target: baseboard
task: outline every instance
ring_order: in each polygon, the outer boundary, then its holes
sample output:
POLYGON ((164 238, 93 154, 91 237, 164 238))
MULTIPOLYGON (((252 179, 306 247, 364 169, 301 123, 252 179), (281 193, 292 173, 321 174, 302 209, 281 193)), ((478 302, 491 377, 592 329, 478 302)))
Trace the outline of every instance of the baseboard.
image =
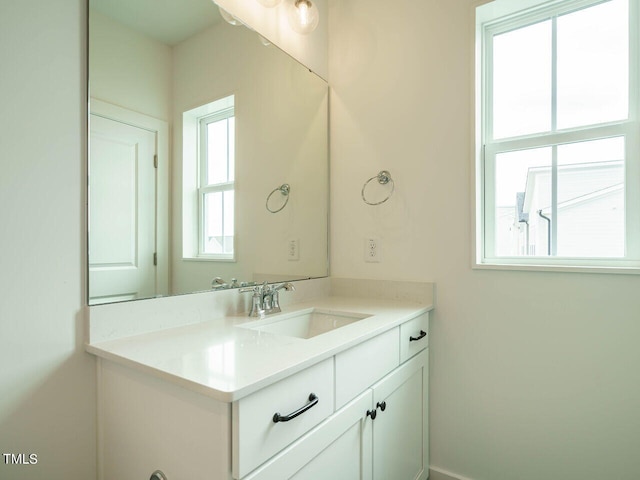
POLYGON ((457 475, 453 473, 440 468, 435 467, 431 466, 429 472, 430 470, 429 480, 471 480, 470 478, 457 475))

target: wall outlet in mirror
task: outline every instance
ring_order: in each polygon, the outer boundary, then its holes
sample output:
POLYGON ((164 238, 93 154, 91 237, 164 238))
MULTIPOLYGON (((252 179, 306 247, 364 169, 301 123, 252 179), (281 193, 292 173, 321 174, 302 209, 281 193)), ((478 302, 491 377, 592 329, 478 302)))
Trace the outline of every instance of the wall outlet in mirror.
POLYGON ((287 243, 287 259, 290 261, 299 261, 299 240, 296 238, 290 238, 287 243))
POLYGON ((379 263, 381 260, 381 248, 380 237, 370 236, 365 238, 364 245, 364 258, 365 262, 374 263, 379 263))

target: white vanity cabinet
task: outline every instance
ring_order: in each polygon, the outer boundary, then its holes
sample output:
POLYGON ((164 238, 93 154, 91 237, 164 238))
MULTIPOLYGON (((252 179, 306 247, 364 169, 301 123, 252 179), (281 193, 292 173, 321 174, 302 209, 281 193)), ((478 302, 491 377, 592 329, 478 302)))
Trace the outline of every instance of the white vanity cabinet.
POLYGON ((219 401, 162 379, 100 359, 99 366, 99 479, 145 480, 157 469, 163 471, 168 480, 286 480, 425 480, 428 475, 428 316, 427 312, 338 353, 231 403, 219 401), (275 413, 293 418, 284 422, 274 422, 275 413))
POLYGON ((388 375, 339 410, 325 422, 294 443, 271 460, 248 476, 245 480, 425 480, 428 475, 428 349, 423 351, 388 375))

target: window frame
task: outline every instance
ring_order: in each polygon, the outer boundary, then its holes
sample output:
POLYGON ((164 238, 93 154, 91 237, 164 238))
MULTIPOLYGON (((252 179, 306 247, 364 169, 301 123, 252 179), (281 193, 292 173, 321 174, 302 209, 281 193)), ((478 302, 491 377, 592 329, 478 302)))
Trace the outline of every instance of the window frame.
MULTIPOLYGON (((236 249, 235 229, 233 232, 232 253, 213 253, 205 252, 206 221, 205 214, 205 199, 207 194, 221 192, 235 191, 235 175, 233 180, 213 184, 209 184, 207 180, 208 174, 208 137, 207 128, 209 124, 235 117, 235 106, 231 106, 197 118, 198 132, 198 180, 197 185, 198 207, 198 257, 204 259, 234 261, 236 249)), ((236 159, 231 159, 229 153, 229 146, 233 143, 235 153, 235 125, 234 128, 234 139, 227 138, 227 165, 236 159)), ((234 207, 234 226, 236 209, 234 207)), ((224 232, 224 217, 223 219, 223 234, 224 232)))
MULTIPOLYGON (((475 89, 476 93, 475 232, 474 268, 524 269, 531 270, 607 271, 640 274, 640 208, 632 208, 640 205, 640 137, 638 81, 639 49, 638 2, 629 0, 629 111, 627 120, 556 130, 553 118, 556 114, 555 100, 552 100, 552 126, 549 132, 494 139, 492 130, 493 82, 491 69, 493 36, 553 18, 552 29, 555 35, 557 17, 562 15, 607 2, 608 0, 560 0, 536 6, 529 3, 528 9, 510 13, 506 12, 486 21, 478 16, 476 20, 476 68, 475 89), (491 233, 495 228, 495 170, 497 154, 512 151, 551 146, 554 151, 560 145, 583 141, 608 138, 625 136, 625 257, 610 258, 543 256, 495 256, 495 235, 491 233)), ((557 85, 553 78, 552 93, 554 98, 557 85)), ((557 175, 554 171, 554 188, 557 186, 557 175)), ((557 225, 553 226, 553 235, 557 237, 557 225)), ((558 167, 554 160, 551 171, 558 167)), ((553 215, 553 222, 557 224, 557 215, 553 215)), ((552 61, 555 69, 556 58, 552 61)))

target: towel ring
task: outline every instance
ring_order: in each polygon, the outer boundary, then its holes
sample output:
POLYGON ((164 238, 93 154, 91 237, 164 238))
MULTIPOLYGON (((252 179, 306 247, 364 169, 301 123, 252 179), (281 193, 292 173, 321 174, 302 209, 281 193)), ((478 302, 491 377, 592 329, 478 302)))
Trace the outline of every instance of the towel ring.
POLYGON ((267 197, 265 205, 267 210, 272 213, 276 213, 282 210, 287 204, 289 200, 289 194, 291 189, 289 184, 285 183, 278 187, 273 190, 267 197), (269 207, 269 201, 275 192, 280 192, 282 196, 286 198, 283 204, 280 208, 274 210, 269 207))
POLYGON ((379 172, 376 176, 372 177, 366 181, 362 188, 361 195, 364 202, 369 205, 379 205, 387 201, 392 195, 394 193, 395 187, 394 181, 391 177, 389 171, 384 170, 379 172), (365 194, 365 190, 368 184, 376 179, 380 185, 385 185, 391 182, 391 190, 387 197, 382 200, 378 202, 372 202, 368 201, 365 194))

